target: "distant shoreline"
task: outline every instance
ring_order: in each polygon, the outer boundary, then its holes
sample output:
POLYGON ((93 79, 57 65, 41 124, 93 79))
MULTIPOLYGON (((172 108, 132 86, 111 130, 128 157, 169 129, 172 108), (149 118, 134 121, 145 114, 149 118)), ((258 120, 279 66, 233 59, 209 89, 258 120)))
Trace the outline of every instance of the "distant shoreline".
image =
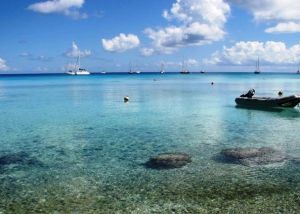
MULTIPOLYGON (((99 72, 100 73, 94 72, 96 73, 92 73, 88 76, 93 75, 91 76, 97 75, 101 76, 110 75, 128 75, 132 76, 147 75, 151 75, 156 74, 161 76, 165 75, 169 75, 180 74, 179 72, 166 72, 163 74, 162 74, 159 72, 142 72, 139 74, 130 74, 127 72, 108 72, 104 74, 99 72)), ((70 76, 70 75, 63 73, 2 73, 1 75, 0 73, 0 77, 9 76, 70 76)), ((216 72, 207 72, 203 73, 197 72, 190 72, 190 75, 200 75, 219 74, 255 74, 252 72, 229 72, 231 71, 224 72, 220 72, 214 71, 216 72)), ((272 74, 297 74, 296 72, 263 72, 259 75, 272 74)))

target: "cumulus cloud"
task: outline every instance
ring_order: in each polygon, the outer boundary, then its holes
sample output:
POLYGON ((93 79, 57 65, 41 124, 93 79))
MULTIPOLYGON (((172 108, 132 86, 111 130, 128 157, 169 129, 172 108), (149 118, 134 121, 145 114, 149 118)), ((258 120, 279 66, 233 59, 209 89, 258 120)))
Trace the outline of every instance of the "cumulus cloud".
POLYGON ((62 69, 63 71, 67 71, 72 70, 75 68, 76 68, 77 65, 74 63, 67 63, 67 65, 66 63, 62 69))
POLYGON ((201 22, 199 23, 211 24, 221 26, 227 21, 226 15, 230 12, 230 8, 228 4, 221 0, 176 0, 176 3, 173 4, 171 9, 163 11, 163 17, 169 20, 175 19, 182 22, 186 23, 201 22))
POLYGON ((81 51, 75 42, 72 43, 72 48, 64 54, 68 57, 75 58, 79 56, 82 57, 86 57, 91 55, 93 53, 89 50, 85 50, 81 51))
POLYGON ((144 56, 150 56, 156 51, 152 48, 142 48, 140 51, 141 55, 144 56))
POLYGON ((200 64, 198 60, 194 59, 187 59, 186 61, 185 59, 185 64, 189 66, 198 66, 200 64))
POLYGON ((238 65, 252 65, 257 60, 258 56, 262 62, 266 64, 287 65, 298 64, 300 60, 300 43, 294 45, 288 48, 285 43, 281 42, 269 41, 265 42, 251 41, 241 41, 228 48, 224 46, 222 52, 215 52, 211 57, 211 58, 206 60, 207 63, 215 64, 238 65))
POLYGON ((300 12, 299 14, 300 8, 300 0, 228 0, 233 4, 238 5, 250 11, 253 15, 255 20, 260 22, 275 23, 275 26, 267 29, 266 30, 267 33, 285 33, 300 32, 300 12))
POLYGON ((140 41, 138 37, 136 35, 130 34, 127 35, 122 33, 120 35, 115 37, 111 39, 102 39, 102 45, 105 50, 111 52, 124 52, 131 49, 138 47, 140 45, 140 41))
POLYGON ((299 23, 291 22, 288 22, 284 23, 278 23, 276 26, 272 27, 266 29, 265 32, 270 33, 293 33, 300 32, 300 21, 299 23))
POLYGON ((173 4, 170 10, 165 10, 163 13, 163 17, 173 24, 166 27, 157 29, 149 28, 145 29, 145 33, 152 41, 152 45, 156 52, 169 54, 174 52, 180 47, 195 45, 201 45, 210 43, 216 41, 218 41, 224 37, 225 33, 223 28, 227 20, 227 17, 230 12, 230 5, 223 0, 176 0, 176 3, 173 4))
POLYGON ((82 7, 85 1, 86 0, 47 0, 49 1, 45 1, 36 3, 29 5, 28 9, 37 12, 46 14, 55 13, 60 13, 73 18, 78 19, 87 18, 87 14, 78 12, 80 11, 77 10, 82 7))
POLYGON ((6 61, 4 59, 0 58, 0 71, 5 71, 9 70, 9 68, 6 64, 6 61))

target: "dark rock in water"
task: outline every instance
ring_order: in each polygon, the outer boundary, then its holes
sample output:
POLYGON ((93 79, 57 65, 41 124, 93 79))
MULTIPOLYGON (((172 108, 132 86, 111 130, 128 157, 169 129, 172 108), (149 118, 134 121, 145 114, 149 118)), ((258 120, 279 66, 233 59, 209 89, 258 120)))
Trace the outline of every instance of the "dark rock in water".
POLYGON ((167 169, 178 168, 182 167, 186 165, 192 161, 190 156, 188 154, 182 153, 163 153, 151 158, 145 163, 146 167, 156 169, 167 169))
POLYGON ((262 156, 265 154, 272 153, 278 151, 271 148, 267 147, 264 147, 260 148, 242 148, 226 149, 222 150, 221 154, 223 154, 223 155, 231 158, 238 159, 248 158, 262 156))
POLYGON ((276 163, 280 163, 286 160, 286 158, 281 152, 277 152, 270 155, 260 156, 262 157, 257 157, 242 159, 241 158, 240 163, 246 166, 260 165, 264 165, 276 163))
POLYGON ((242 148, 226 149, 221 151, 221 154, 227 158, 232 160, 233 161, 247 166, 258 165, 263 165, 282 162, 286 160, 286 157, 284 153, 278 150, 268 147, 263 147, 261 148, 242 148))
POLYGON ((38 160, 37 159, 32 157, 28 154, 25 152, 19 152, 17 153, 13 153, 7 154, 0 156, 0 167, 2 166, 14 164, 31 165, 41 165, 42 163, 38 160))
POLYGON ((300 158, 298 157, 290 157, 290 161, 294 162, 292 163, 300 164, 300 158))
POLYGON ((28 158, 28 154, 24 152, 17 152, 19 153, 5 154, 7 155, 0 156, 0 165, 4 165, 17 164, 22 162, 23 160, 28 158))

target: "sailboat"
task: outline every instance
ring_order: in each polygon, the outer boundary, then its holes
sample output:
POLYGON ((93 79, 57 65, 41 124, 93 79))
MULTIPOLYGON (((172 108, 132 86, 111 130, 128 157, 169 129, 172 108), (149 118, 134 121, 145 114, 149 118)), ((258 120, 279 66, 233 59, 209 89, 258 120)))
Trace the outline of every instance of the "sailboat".
POLYGON ((90 72, 83 68, 81 68, 80 63, 80 53, 79 56, 77 58, 76 65, 75 63, 74 69, 70 70, 67 72, 66 73, 66 74, 73 75, 90 75, 90 72))
POLYGON ((162 62, 161 65, 160 74, 164 74, 165 73, 164 64, 162 62))
POLYGON ((182 69, 180 73, 183 74, 189 74, 190 73, 186 67, 185 61, 183 59, 182 65, 182 69))
POLYGON ((128 73, 131 74, 139 74, 142 73, 138 70, 136 70, 132 68, 132 64, 130 62, 130 68, 128 73))
POLYGON ((297 74, 300 74, 300 63, 298 66, 297 74))
POLYGON ((256 63, 256 68, 254 72, 254 74, 260 74, 261 73, 260 68, 260 62, 259 57, 256 63))

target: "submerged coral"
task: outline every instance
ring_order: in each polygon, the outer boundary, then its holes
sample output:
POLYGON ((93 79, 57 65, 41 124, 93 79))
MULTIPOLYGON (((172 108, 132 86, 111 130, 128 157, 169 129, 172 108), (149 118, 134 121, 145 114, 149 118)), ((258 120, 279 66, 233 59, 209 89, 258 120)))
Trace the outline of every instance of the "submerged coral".
POLYGON ((249 166, 258 165, 264 165, 282 162, 286 160, 286 156, 283 152, 270 147, 252 148, 248 147, 246 148, 241 148, 225 149, 221 151, 221 153, 224 157, 233 161, 234 162, 239 163, 243 165, 249 166))
POLYGON ((30 156, 28 153, 24 152, 16 152, 18 153, 13 153, 5 154, 1 156, 0 157, 0 167, 3 166, 14 164, 25 165, 41 165, 41 162, 35 158, 30 156))
POLYGON ((184 166, 191 162, 191 156, 187 154, 183 153, 163 153, 151 158, 146 162, 146 167, 150 168, 159 169, 166 169, 179 168, 184 166))

